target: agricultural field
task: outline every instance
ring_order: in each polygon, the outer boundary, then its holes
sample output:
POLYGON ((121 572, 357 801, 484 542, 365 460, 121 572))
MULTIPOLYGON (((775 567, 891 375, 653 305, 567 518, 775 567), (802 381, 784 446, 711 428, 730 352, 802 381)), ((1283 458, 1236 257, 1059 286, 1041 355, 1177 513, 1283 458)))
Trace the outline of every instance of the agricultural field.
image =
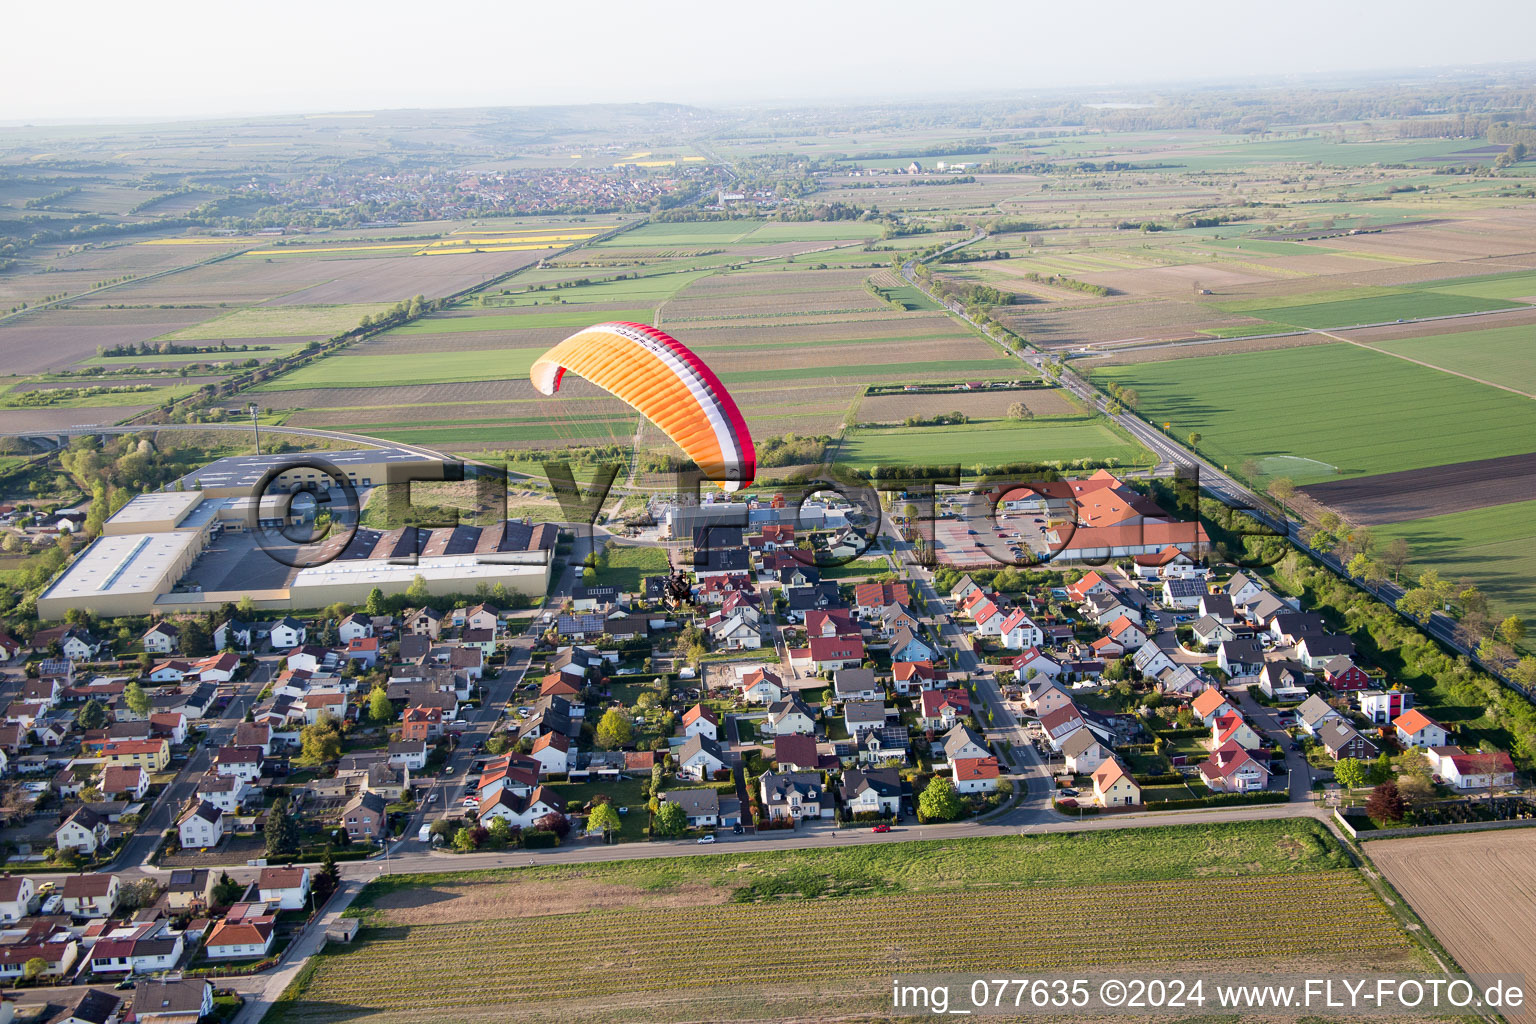
POLYGON ((1170 423, 1169 433, 1180 438, 1199 432, 1201 453, 1249 477, 1288 476, 1300 485, 1337 477, 1381 473, 1529 452, 1536 444, 1536 407, 1523 397, 1352 345, 1333 345, 1104 367, 1093 371, 1096 382, 1114 381, 1139 392, 1139 413, 1151 423, 1170 423), (1431 420, 1441 420, 1433 447, 1406 443, 1406 439, 1422 436, 1431 420), (1257 475, 1243 468, 1250 461, 1257 464, 1257 475), (1477 415, 1458 415, 1458 410, 1475 410, 1477 415))
POLYGON ((952 426, 930 426, 894 429, 858 428, 845 435, 837 450, 837 461, 862 468, 884 465, 959 465, 968 468, 978 465, 996 466, 1014 463, 1050 462, 1068 464, 1078 460, 1116 460, 1124 466, 1151 463, 1151 455, 1137 443, 1122 436, 1100 419, 1084 415, 1067 415, 1020 421, 996 420, 952 426))
POLYGON ((1489 598, 1491 607, 1501 615, 1513 613, 1529 620, 1536 617, 1536 501, 1525 500, 1372 527, 1374 534, 1382 545, 1398 537, 1407 541, 1411 557, 1404 571, 1410 578, 1427 569, 1437 569, 1443 578, 1453 580, 1472 579, 1489 598))
MULTIPOLYGON (((1536 954, 1526 939, 1536 908, 1536 847, 1528 830, 1516 829, 1373 841, 1365 845, 1366 854, 1463 969, 1469 972, 1536 977, 1536 954)), ((1533 1024, 1536 1013, 1529 1005, 1506 1011, 1503 1018, 1511 1024, 1533 1024)))
POLYGON ((356 944, 331 947, 301 974, 274 1012, 282 1024, 337 1021, 491 1020, 511 1000, 539 1019, 668 1021, 708 1019, 751 1019, 877 1011, 892 972, 1065 971, 1155 964, 1243 964, 1253 957, 1273 958, 1251 942, 1250 920, 1174 912, 1197 882, 1203 899, 1240 904, 1259 917, 1291 963, 1321 970, 1408 968, 1420 955, 1319 824, 1300 820, 894 844, 843 850, 785 849, 774 853, 691 857, 381 880, 368 886, 351 909, 366 925, 356 944), (745 985, 765 962, 789 967, 793 981, 745 985), (984 941, 960 943, 933 921, 959 917, 984 941), (429 951, 440 968, 426 974, 406 968, 429 951), (622 957, 585 956, 593 948, 625 951, 622 957), (1113 921, 1116 941, 1105 943, 1105 926, 1113 921))

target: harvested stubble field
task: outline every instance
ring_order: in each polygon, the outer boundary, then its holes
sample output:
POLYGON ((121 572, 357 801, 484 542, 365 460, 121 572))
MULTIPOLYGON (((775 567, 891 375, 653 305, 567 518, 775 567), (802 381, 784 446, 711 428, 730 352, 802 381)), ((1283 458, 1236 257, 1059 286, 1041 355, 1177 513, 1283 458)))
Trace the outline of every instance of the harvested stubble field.
POLYGON ((514 1003, 529 1019, 665 1021, 753 1017, 784 975, 836 995, 814 1003, 827 1013, 869 1010, 894 972, 1081 971, 1120 965, 1208 962, 1273 964, 1272 948, 1315 970, 1407 968, 1417 957, 1388 912, 1314 821, 1267 821, 1244 825, 1159 828, 1156 836, 1089 834, 970 839, 837 850, 798 850, 393 879, 368 887, 354 906, 367 925, 355 945, 331 947, 304 972, 276 1010, 280 1022, 468 1020, 514 1003), (1194 886, 1214 903, 1245 906, 1244 915, 1211 916, 1180 912, 1194 886), (981 941, 959 942, 943 921, 959 921, 981 941), (1252 943, 1252 920, 1262 919, 1273 944, 1252 943))
POLYGON ((916 393, 869 395, 861 401, 858 412, 858 422, 870 424, 901 424, 910 416, 927 418, 957 410, 964 412, 972 421, 1005 419, 1012 404, 1022 402, 1034 416, 1054 416, 1079 414, 1083 410, 1064 392, 1053 387, 1017 390, 992 390, 976 392, 916 393))
POLYGON ((1201 332, 1227 327, 1260 326, 1264 323, 1256 317, 1226 313, 1196 302, 1165 299, 1116 302, 1091 308, 1033 312, 1029 306, 999 307, 993 314, 1011 329, 1023 333, 1043 348, 1062 348, 1142 340, 1178 340, 1202 337, 1201 332))
POLYGON ((1144 447, 1119 435, 1100 420, 1086 416, 1063 416, 1019 422, 1000 420, 953 426, 930 426, 907 428, 859 428, 846 433, 838 448, 837 461, 866 468, 879 465, 1000 465, 1019 462, 1062 462, 1113 459, 1132 466, 1152 460, 1144 447))
POLYGON ((1088 370, 1105 366, 1163 362, 1180 359, 1295 348, 1333 343, 1331 339, 1323 335, 1308 333, 1296 333, 1279 337, 1193 340, 1184 340, 1160 344, 1111 348, 1100 354, 1074 361, 1073 365, 1088 370))
POLYGON ((257 307, 241 309, 226 313, 221 311, 208 318, 167 335, 164 340, 179 342, 212 341, 237 338, 275 338, 290 337, 300 339, 329 336, 355 328, 365 316, 375 316, 387 310, 390 304, 381 302, 322 306, 257 307))
MULTIPOLYGON (((1469 972, 1523 975, 1528 982, 1536 976, 1536 948, 1530 941, 1532 920, 1536 920, 1536 842, 1529 829, 1517 829, 1374 841, 1365 845, 1366 853, 1464 970, 1469 972)), ((1509 1024, 1536 1023, 1536 1003, 1504 1012, 1509 1024)))

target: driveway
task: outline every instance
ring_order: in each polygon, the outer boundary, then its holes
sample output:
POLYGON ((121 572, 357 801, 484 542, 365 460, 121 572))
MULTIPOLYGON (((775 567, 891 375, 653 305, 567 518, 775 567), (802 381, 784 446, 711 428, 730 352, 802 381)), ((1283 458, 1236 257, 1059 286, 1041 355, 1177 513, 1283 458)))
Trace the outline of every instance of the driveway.
POLYGON ((1291 801, 1309 801, 1311 793, 1312 770, 1303 753, 1291 749, 1291 739, 1279 722, 1279 714, 1274 708, 1261 704, 1252 697, 1247 686, 1226 688, 1225 692, 1231 697, 1235 696, 1240 710, 1248 720, 1257 726, 1261 734, 1279 744, 1284 753, 1289 776, 1289 792, 1291 801))

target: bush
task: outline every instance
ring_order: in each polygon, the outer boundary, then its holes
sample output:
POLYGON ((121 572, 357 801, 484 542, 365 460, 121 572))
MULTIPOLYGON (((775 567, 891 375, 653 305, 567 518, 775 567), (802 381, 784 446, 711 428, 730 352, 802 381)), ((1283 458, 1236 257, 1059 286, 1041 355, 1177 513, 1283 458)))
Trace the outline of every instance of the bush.
POLYGON ((1204 797, 1167 801, 1145 806, 1161 810, 1174 810, 1255 804, 1283 803, 1289 801, 1289 794, 1285 792, 1264 791, 1251 793, 1222 793, 1204 797))

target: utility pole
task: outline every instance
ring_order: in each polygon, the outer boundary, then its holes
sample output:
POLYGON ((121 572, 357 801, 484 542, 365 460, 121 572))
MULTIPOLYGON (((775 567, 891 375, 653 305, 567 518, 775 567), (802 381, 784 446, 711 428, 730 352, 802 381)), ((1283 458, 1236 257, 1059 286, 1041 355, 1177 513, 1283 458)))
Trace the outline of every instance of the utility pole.
POLYGON ((256 455, 261 455, 258 414, 258 405, 255 403, 249 403, 248 408, 252 421, 255 438, 255 443, 256 455))

